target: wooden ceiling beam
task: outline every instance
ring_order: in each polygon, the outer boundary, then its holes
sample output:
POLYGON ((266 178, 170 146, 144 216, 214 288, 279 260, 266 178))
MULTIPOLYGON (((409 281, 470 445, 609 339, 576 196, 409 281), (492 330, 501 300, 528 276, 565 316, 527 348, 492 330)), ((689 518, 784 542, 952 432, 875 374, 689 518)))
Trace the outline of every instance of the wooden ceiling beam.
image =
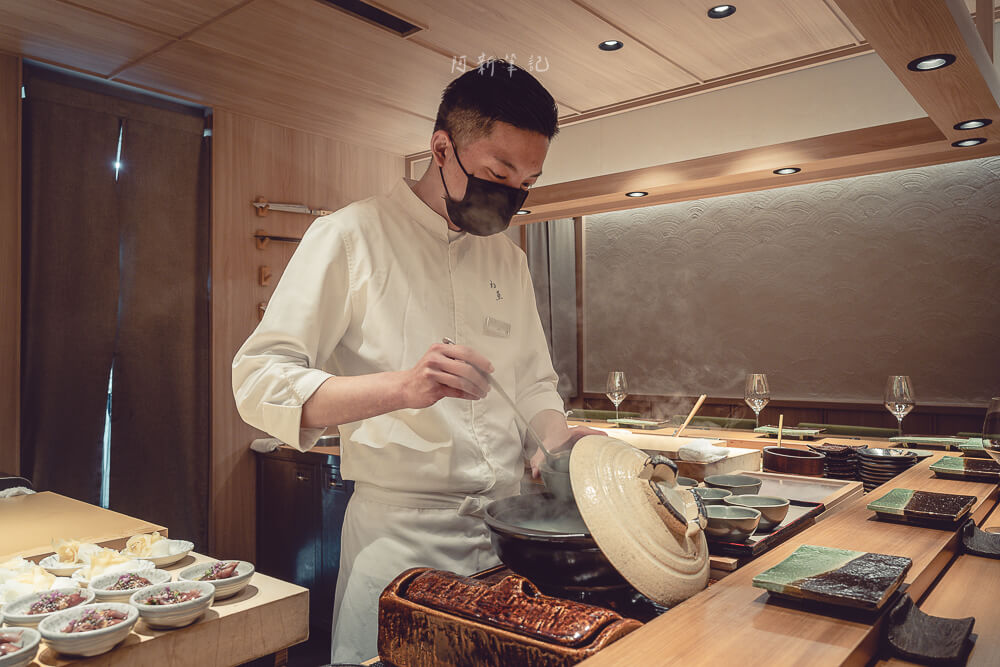
POLYGON ((977 158, 1000 154, 1000 142, 991 142, 971 148, 953 148, 929 118, 916 119, 818 137, 562 183, 532 189, 524 207, 532 213, 515 218, 518 224, 726 195, 977 158), (785 166, 800 167, 800 173, 784 176, 774 175, 773 170, 785 166), (650 193, 641 199, 624 197, 628 191, 642 191, 650 193))
MULTIPOLYGON (((992 141, 1000 141, 1000 78, 994 70, 965 3, 960 0, 837 0, 837 4, 945 136, 951 141, 958 141, 973 136, 984 137, 992 141), (918 58, 934 54, 953 54, 956 62, 948 66, 928 71, 908 70, 908 64, 918 58), (988 117, 994 124, 974 133, 953 129, 958 122, 988 117)), ((984 13, 992 17, 992 10, 984 13)))

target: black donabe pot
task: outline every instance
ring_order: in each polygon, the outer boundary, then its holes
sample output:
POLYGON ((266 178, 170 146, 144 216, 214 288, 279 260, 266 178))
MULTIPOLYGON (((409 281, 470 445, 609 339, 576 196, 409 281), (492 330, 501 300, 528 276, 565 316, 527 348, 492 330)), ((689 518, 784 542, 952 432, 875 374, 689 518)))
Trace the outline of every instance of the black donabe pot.
POLYGON ((589 532, 551 532, 525 527, 523 522, 530 520, 549 520, 559 517, 575 515, 583 526, 575 503, 558 500, 548 493, 514 496, 493 501, 485 507, 485 521, 491 533, 490 538, 494 549, 501 561, 514 572, 527 578, 544 591, 599 591, 623 588, 628 584, 604 555, 589 532))

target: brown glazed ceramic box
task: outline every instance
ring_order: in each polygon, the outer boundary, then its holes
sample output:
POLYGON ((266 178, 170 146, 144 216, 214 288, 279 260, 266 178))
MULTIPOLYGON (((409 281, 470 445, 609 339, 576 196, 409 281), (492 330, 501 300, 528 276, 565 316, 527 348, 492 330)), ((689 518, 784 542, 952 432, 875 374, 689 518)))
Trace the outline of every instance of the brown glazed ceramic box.
POLYGON ((510 575, 492 584, 447 572, 425 568, 415 568, 402 573, 383 591, 379 601, 378 649, 381 661, 408 667, 442 667, 474 664, 478 666, 531 665, 535 667, 561 667, 576 664, 642 625, 639 621, 624 618, 615 612, 596 606, 542 595, 528 580, 516 575, 510 575))

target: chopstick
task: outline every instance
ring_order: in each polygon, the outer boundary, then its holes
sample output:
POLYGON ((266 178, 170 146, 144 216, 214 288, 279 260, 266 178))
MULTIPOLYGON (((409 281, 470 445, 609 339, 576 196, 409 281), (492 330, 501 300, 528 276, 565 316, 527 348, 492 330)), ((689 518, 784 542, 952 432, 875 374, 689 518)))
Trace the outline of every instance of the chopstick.
POLYGON ((680 436, 680 435, 688 425, 699 409, 707 397, 707 394, 702 394, 697 401, 681 426, 674 432, 673 436, 680 436))
POLYGON ((777 439, 777 447, 781 446, 782 433, 783 427, 783 414, 779 414, 779 421, 777 439))

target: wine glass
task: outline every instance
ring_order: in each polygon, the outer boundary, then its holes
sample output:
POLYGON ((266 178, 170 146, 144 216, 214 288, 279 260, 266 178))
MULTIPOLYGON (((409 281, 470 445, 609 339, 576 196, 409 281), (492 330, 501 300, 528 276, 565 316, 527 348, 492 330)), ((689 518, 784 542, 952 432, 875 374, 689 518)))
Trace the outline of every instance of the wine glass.
POLYGON ((608 374, 606 386, 606 394, 615 407, 616 415, 615 419, 619 419, 619 406, 628 394, 628 386, 624 371, 613 371, 608 374))
POLYGON ((987 410, 982 436, 984 448, 988 455, 1000 464, 1000 397, 993 397, 987 410))
POLYGON ((884 403, 886 407, 898 420, 898 432, 902 437, 902 430, 901 426, 903 418, 914 408, 915 402, 912 383, 909 376, 888 376, 884 394, 884 403))
POLYGON ((745 388, 744 399, 748 406, 754 411, 756 420, 756 427, 760 427, 759 420, 759 414, 769 401, 770 398, 769 387, 766 374, 761 373, 747 374, 745 388))

